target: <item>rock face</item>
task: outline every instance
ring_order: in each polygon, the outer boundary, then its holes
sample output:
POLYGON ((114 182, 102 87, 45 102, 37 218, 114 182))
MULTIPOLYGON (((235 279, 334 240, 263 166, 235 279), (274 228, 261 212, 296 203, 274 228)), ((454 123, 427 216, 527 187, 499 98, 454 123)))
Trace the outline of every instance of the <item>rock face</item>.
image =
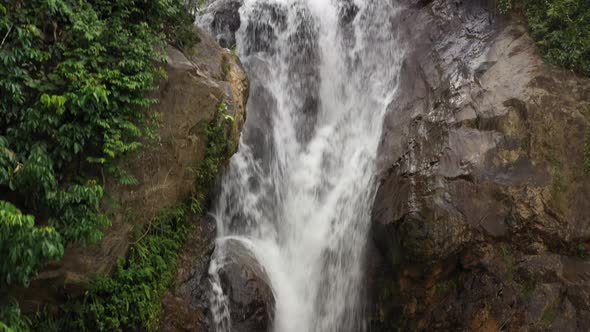
POLYGON ((214 220, 202 220, 189 238, 181 256, 177 264, 178 268, 176 279, 172 288, 163 296, 162 305, 161 331, 165 332, 182 331, 211 331, 210 303, 209 298, 211 292, 208 271, 211 256, 215 248, 214 243, 216 234, 214 220))
POLYGON ((230 137, 237 144, 239 133, 245 119, 245 106, 249 91, 249 83, 238 59, 228 51, 221 49, 207 34, 197 31, 200 40, 194 48, 184 53, 172 47, 167 48, 168 62, 164 67, 167 76, 153 96, 160 101, 151 110, 160 116, 159 137, 157 142, 146 142, 141 149, 127 160, 122 161, 124 169, 140 181, 137 186, 121 186, 116 180, 107 177, 103 179, 107 195, 104 201, 104 207, 113 223, 112 227, 106 230, 104 238, 95 245, 87 247, 69 246, 62 260, 49 266, 33 280, 29 289, 19 290, 15 297, 19 298, 21 307, 25 312, 34 312, 43 305, 50 303, 58 303, 67 297, 81 294, 96 274, 108 274, 115 266, 118 258, 126 255, 129 244, 129 235, 133 225, 147 224, 164 209, 182 204, 195 192, 195 176, 190 168, 203 159, 207 142, 202 129, 213 120, 222 101, 228 106, 227 113, 234 117, 236 125, 230 137))
POLYGON ((494 16, 494 1, 407 0, 395 28, 408 48, 397 96, 386 119, 380 153, 381 183, 373 210, 373 243, 377 257, 369 274, 374 286, 373 330, 414 330, 525 331, 529 330, 582 331, 590 328, 590 176, 584 165, 586 144, 590 138, 590 81, 543 63, 520 18, 503 19, 494 16))

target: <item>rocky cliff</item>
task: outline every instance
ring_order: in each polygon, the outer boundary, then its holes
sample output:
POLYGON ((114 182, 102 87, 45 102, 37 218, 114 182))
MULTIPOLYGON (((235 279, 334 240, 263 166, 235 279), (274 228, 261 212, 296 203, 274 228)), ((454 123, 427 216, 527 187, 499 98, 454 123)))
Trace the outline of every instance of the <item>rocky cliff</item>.
MULTIPOLYGON (((226 114, 232 117, 234 125, 228 134, 235 147, 239 139, 240 130, 245 120, 245 107, 249 89, 249 83, 238 59, 227 50, 222 48, 205 33, 197 31, 197 44, 191 49, 183 52, 173 47, 167 48, 168 61, 163 67, 166 77, 152 96, 159 101, 149 112, 159 115, 158 136, 155 142, 146 140, 139 152, 120 162, 122 167, 139 181, 137 185, 121 185, 107 174, 102 178, 108 196, 103 201, 104 210, 108 211, 113 224, 105 233, 104 238, 98 243, 89 247, 75 246, 68 248, 62 260, 51 264, 33 280, 29 288, 15 291, 23 311, 33 313, 49 304, 58 304, 70 297, 82 294, 97 274, 108 274, 113 270, 119 257, 124 257, 131 243, 131 233, 134 227, 150 224, 162 211, 185 203, 195 192, 196 175, 193 168, 204 159, 207 142, 204 128, 215 119, 223 102, 226 114)), ((205 220, 200 220, 191 238, 207 242, 213 239, 204 235, 210 226, 205 220)))
POLYGON ((390 105, 380 149, 381 182, 374 207, 369 279, 373 287, 373 328, 380 331, 402 330, 537 331, 582 331, 590 328, 590 176, 584 165, 585 150, 590 134, 590 81, 544 63, 519 16, 505 18, 494 16, 494 2, 483 0, 465 1, 429 0, 423 1, 404 1, 406 6, 393 28, 404 42, 407 51, 395 102, 390 105))

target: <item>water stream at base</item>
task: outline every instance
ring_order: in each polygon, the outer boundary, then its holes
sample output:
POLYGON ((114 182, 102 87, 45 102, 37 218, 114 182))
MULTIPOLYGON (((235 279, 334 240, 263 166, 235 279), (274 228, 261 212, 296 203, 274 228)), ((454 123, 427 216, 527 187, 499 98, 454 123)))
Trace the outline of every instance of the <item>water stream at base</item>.
MULTIPOLYGON (((217 247, 223 247, 226 238, 242 241, 250 248, 268 275, 276 300, 274 330, 279 332, 332 331, 367 331, 364 306, 363 275, 364 254, 375 190, 375 161, 385 113, 395 94, 403 51, 396 39, 391 23, 396 17, 396 7, 391 0, 245 0, 240 12, 242 24, 237 34, 238 49, 251 81, 251 91, 247 119, 238 152, 232 159, 213 213, 218 223, 217 247)), ((210 270, 213 291, 211 304, 218 331, 231 331, 228 304, 216 272, 224 260, 221 253, 212 259, 210 270)))

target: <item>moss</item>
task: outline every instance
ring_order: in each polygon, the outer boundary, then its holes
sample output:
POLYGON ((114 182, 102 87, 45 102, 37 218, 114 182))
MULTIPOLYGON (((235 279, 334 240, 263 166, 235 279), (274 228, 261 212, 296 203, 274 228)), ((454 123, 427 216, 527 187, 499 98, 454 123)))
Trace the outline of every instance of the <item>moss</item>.
POLYGON ((436 217, 434 210, 431 209, 427 207, 423 207, 420 212, 420 214, 428 225, 429 223, 430 225, 435 224, 436 220, 437 220, 436 217))
POLYGON ((504 244, 503 243, 500 247, 499 252, 500 250, 500 256, 504 266, 505 270, 505 277, 508 282, 511 283, 514 281, 514 266, 513 257, 512 257, 508 246, 504 244))
POLYGON ((541 317, 539 323, 542 326, 547 327, 551 326, 554 322, 558 315, 558 309, 559 301, 557 298, 556 300, 547 306, 543 312, 541 317))
POLYGON ((456 284, 455 280, 445 280, 437 283, 436 283, 435 287, 437 295, 443 297, 447 295, 456 288, 456 284))
POLYGON ((2 296, 0 302, 2 305, 0 308, 0 331, 3 332, 24 331, 28 330, 30 324, 30 320, 26 316, 22 315, 19 307, 17 302, 12 299, 9 303, 5 303, 5 294, 0 293, 2 296))
POLYGON ((397 284, 398 277, 388 274, 380 276, 377 282, 377 286, 378 292, 374 307, 373 315, 370 319, 370 324, 373 330, 394 331, 398 331, 398 326, 402 326, 401 322, 405 319, 402 314, 402 309, 399 305, 400 292, 398 282, 397 284))
POLYGON ((231 66, 229 56, 228 54, 223 54, 221 62, 222 77, 220 78, 224 81, 229 81, 229 75, 231 70, 231 66))
POLYGON ((551 168, 551 172, 553 176, 552 184, 550 189, 551 191, 551 201, 553 205, 557 208, 561 210, 567 205, 567 195, 568 183, 566 175, 563 172, 563 164, 556 156, 558 153, 553 147, 549 152, 548 160, 551 168))
POLYGON ((535 278, 529 278, 531 279, 524 280, 521 284, 521 299, 522 297, 525 301, 526 300, 530 299, 536 288, 538 284, 538 280, 535 278))
POLYGON ((581 259, 589 259, 590 257, 590 251, 587 249, 585 244, 581 243, 579 243, 576 247, 576 256, 580 258, 581 259))

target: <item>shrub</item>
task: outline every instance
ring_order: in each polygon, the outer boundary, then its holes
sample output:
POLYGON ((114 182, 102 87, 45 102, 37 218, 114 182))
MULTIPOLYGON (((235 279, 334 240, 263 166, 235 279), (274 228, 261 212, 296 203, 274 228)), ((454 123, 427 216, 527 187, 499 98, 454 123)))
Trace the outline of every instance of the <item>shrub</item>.
POLYGON ((80 300, 74 301, 64 308, 66 319, 60 320, 60 330, 97 331, 120 331, 137 330, 142 328, 148 331, 156 331, 159 325, 160 309, 161 304, 160 297, 170 286, 174 278, 178 253, 184 242, 189 225, 186 221, 187 213, 186 209, 182 207, 169 211, 161 216, 150 225, 145 227, 130 250, 127 260, 119 260, 116 270, 111 276, 102 276, 97 279, 90 291, 80 300))
POLYGON ((540 1, 526 0, 526 13, 533 36, 538 42, 539 47, 549 61, 553 63, 586 75, 590 75, 590 2, 583 0, 562 0, 540 1))
POLYGON ((497 0, 497 4, 498 12, 503 15, 507 14, 511 11, 513 7, 513 3, 512 0, 497 0))
MULTIPOLYGON (((12 285, 28 286, 30 280, 45 263, 62 257, 65 245, 72 242, 93 243, 101 238, 103 229, 111 223, 98 207, 103 195, 103 188, 95 177, 103 171, 109 171, 127 184, 137 183, 122 171, 114 167, 116 159, 138 149, 144 136, 155 135, 146 108, 157 101, 146 97, 162 76, 158 65, 164 60, 162 51, 167 42, 182 47, 193 43, 193 20, 184 0, 8 0, 0 2, 0 161, 0 263, 0 298, 4 299, 7 288, 12 285)), ((0 330, 23 330, 27 320, 19 320, 19 307, 7 306, 0 308, 0 330)), ((136 278, 122 266, 117 273, 120 278, 136 278)))
POLYGON ((505 14, 511 11, 517 4, 521 4, 532 34, 545 58, 552 63, 585 75, 590 75, 590 2, 583 0, 497 0, 498 12, 505 14))
MULTIPOLYGON (((147 107, 156 102, 145 95, 154 88, 161 75, 157 65, 164 60, 162 52, 166 41, 181 46, 189 45, 193 20, 185 6, 184 0, 8 0, 0 3, 0 136, 0 199, 7 201, 0 206, 0 226, 6 229, 0 247, 16 257, 25 252, 33 256, 18 262, 11 259, 0 262, 4 286, 14 283, 25 285, 46 260, 60 257, 66 244, 75 241, 86 244, 96 242, 109 222, 98 208, 104 191, 92 174, 100 174, 100 169, 112 170, 113 161, 139 148, 142 136, 149 132, 147 107), (51 254, 37 248, 37 243, 51 244, 51 254)), ((134 182, 125 177, 126 184, 134 182)))
POLYGON ((29 276, 42 265, 45 261, 60 257, 63 253, 63 248, 60 236, 52 227, 35 227, 33 217, 29 215, 24 215, 13 205, 4 201, 0 201, 0 256, 2 259, 0 262, 0 287, 4 287, 13 283, 27 285, 29 281, 29 276))
POLYGON ((29 329, 30 320, 25 316, 22 315, 20 310, 17 304, 13 303, 0 308, 0 332, 15 332, 28 331, 29 329))
POLYGON ((207 140, 205 158, 195 166, 196 176, 196 194, 188 204, 165 212, 150 224, 142 226, 135 231, 136 235, 127 258, 119 261, 116 270, 112 275, 99 277, 88 292, 80 298, 73 299, 62 307, 61 317, 55 318, 47 314, 35 322, 35 330, 42 331, 64 330, 69 331, 118 331, 139 330, 154 331, 158 329, 161 307, 161 297, 174 280, 179 252, 183 245, 192 226, 187 220, 192 214, 202 214, 208 192, 221 167, 233 153, 234 148, 228 138, 230 126, 234 125, 232 117, 225 114, 226 108, 225 104, 221 103, 215 118, 203 130, 207 140))

